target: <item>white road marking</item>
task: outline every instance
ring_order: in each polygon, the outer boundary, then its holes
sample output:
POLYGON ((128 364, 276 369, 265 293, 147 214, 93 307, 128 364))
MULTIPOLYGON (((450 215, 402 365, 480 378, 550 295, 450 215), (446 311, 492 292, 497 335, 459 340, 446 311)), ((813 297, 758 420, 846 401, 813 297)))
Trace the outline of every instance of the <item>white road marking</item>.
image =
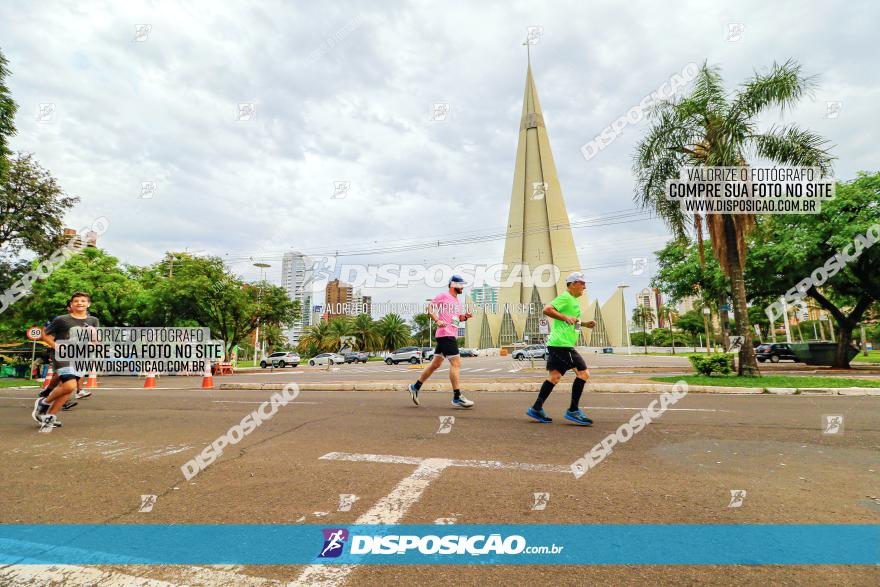
MULTIPOLYGON (((570 466, 517 463, 508 463, 497 461, 489 461, 410 457, 405 456, 346 453, 333 452, 323 455, 320 460, 336 460, 418 465, 413 473, 399 482, 391 492, 380 500, 368 511, 356 520, 353 524, 394 524, 399 522, 410 508, 416 503, 431 483, 447 468, 452 466, 502 470, 509 469, 548 472, 571 473, 570 466)), ((299 576, 288 586, 334 586, 340 584, 350 573, 356 569, 356 565, 322 565, 308 565, 299 576)))
MULTIPOLYGON (((212 403, 225 403, 248 404, 260 404, 265 403, 266 400, 262 401, 249 401, 227 400, 212 400, 212 403)), ((319 402, 297 401, 287 402, 290 404, 309 404, 316 405, 321 403, 319 402)))
POLYGON ((170 580, 149 579, 138 575, 149 571, 150 567, 142 565, 126 565, 126 571, 131 574, 105 570, 102 568, 71 565, 12 565, 0 568, 0 578, 12 580, 11 585, 40 587, 49 584, 72 585, 87 585, 91 587, 113 587, 124 586, 151 587, 178 587, 182 585, 199 585, 210 586, 231 585, 247 587, 281 587, 285 583, 272 579, 255 577, 222 570, 220 565, 203 567, 199 566, 172 566, 175 577, 170 580))
POLYGON ((497 368, 489 370, 489 372, 497 372, 501 370, 500 368, 497 368))
MULTIPOLYGON (((638 411, 644 408, 616 407, 583 406, 580 406, 581 409, 600 410, 625 410, 638 411)), ((684 408, 667 408, 667 411, 676 411, 699 412, 729 412, 732 410, 708 409, 684 408)))

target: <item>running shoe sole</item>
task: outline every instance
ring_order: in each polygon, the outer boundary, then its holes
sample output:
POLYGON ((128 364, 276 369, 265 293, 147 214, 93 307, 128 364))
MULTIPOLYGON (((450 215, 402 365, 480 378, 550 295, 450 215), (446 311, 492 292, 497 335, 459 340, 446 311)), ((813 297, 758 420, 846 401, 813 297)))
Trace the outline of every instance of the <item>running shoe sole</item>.
POLYGON ((534 412, 534 414, 531 410, 527 410, 526 414, 530 417, 541 423, 552 423, 552 418, 542 417, 538 413, 534 412))
POLYGON ((570 416, 567 412, 564 417, 568 420, 580 426, 586 426, 584 427, 591 426, 593 421, 587 422, 582 421, 570 416))

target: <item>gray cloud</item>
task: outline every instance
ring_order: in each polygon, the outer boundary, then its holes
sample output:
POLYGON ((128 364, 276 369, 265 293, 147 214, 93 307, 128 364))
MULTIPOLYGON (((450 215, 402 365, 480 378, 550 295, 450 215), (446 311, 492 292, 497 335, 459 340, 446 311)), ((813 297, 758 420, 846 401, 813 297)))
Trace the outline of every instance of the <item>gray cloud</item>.
MULTIPOLYGON (((532 50, 533 69, 569 214, 575 219, 600 216, 632 207, 631 153, 647 124, 631 125, 612 145, 587 162, 579 148, 689 61, 719 63, 731 90, 757 69, 794 57, 820 78, 816 95, 782 117, 772 114, 764 122, 795 121, 824 135, 835 144, 837 178, 851 178, 859 169, 876 169, 878 119, 874 111, 880 95, 873 38, 879 10, 867 2, 821 4, 742 2, 730 7, 681 2, 675 9, 647 2, 586 4, 574 2, 440 5, 435 3, 334 4, 290 3, 111 3, 86 7, 82 3, 60 2, 0 6, 0 38, 13 74, 9 84, 20 107, 14 148, 33 152, 81 202, 69 220, 76 227, 104 214, 112 223, 100 244, 126 262, 153 263, 167 250, 200 250, 232 258, 261 255, 279 257, 269 276, 280 274, 280 253, 290 247, 307 252, 358 243, 502 229, 506 224, 525 74, 525 27, 543 25, 544 36, 532 50), (53 123, 36 122, 37 106, 45 101, 57 105, 53 123), (428 121, 434 102, 450 103, 448 121, 428 121), (346 199, 330 200, 334 180, 352 181, 346 199), (235 121, 239 102, 255 104, 253 120, 235 121), (139 199, 141 181, 156 181, 155 198, 139 199), (739 42, 726 41, 729 22, 745 25, 739 42), (840 116, 826 119, 826 101, 842 101, 840 116), (135 24, 152 26, 145 42, 135 42, 135 24)), ((663 244, 666 231, 658 220, 574 231, 583 267, 620 266, 589 271, 591 296, 604 300, 618 283, 644 287, 650 276, 632 277, 626 268, 631 257, 649 256, 663 244)), ((360 262, 501 262, 502 241, 356 259, 360 262)), ((429 291, 371 291, 377 299, 422 299, 429 291)), ((231 265, 246 278, 257 277, 248 260, 231 265)))

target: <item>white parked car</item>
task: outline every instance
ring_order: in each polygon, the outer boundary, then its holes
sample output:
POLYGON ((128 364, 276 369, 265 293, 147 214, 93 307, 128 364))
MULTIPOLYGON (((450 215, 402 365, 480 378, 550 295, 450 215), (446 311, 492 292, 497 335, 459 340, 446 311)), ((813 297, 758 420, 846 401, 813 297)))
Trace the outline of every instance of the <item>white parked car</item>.
POLYGON ((328 363, 337 364, 343 364, 345 360, 344 356, 336 353, 323 353, 309 359, 308 363, 310 366, 323 365, 327 365, 328 363))

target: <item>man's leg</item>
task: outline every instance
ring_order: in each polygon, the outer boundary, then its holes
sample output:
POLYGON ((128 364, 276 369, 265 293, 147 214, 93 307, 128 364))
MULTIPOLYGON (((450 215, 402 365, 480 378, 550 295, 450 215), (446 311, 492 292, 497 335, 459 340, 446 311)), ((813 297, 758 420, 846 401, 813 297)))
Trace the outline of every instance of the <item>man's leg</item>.
POLYGON ((589 377, 589 372, 583 357, 573 349, 571 351, 571 360, 577 375, 573 383, 571 401, 569 409, 565 414, 565 418, 570 421, 582 426, 589 426, 594 422, 580 410, 579 403, 584 387, 589 377))
POLYGON ((571 401, 569 411, 575 411, 579 410, 579 403, 584 387, 590 376, 588 369, 578 369, 576 372, 576 377, 573 383, 571 401))
POLYGON ((422 385, 439 367, 443 361, 443 355, 435 354, 429 364, 422 372, 415 383, 409 385, 409 391, 414 404, 419 405, 418 395, 422 385))
POLYGON ((48 413, 54 415, 59 411, 63 405, 76 391, 77 387, 76 382, 76 378, 73 378, 63 382, 56 387, 44 401, 52 406, 48 409, 48 413))
POLYGON ((469 408, 473 406, 473 402, 461 395, 460 388, 460 372, 461 358, 458 354, 449 358, 450 370, 449 374, 453 392, 453 398, 452 402, 456 407, 469 408))
POLYGON ((439 368, 443 361, 444 357, 441 355, 436 355, 435 353, 429 363, 422 372, 418 378, 419 387, 439 368))

